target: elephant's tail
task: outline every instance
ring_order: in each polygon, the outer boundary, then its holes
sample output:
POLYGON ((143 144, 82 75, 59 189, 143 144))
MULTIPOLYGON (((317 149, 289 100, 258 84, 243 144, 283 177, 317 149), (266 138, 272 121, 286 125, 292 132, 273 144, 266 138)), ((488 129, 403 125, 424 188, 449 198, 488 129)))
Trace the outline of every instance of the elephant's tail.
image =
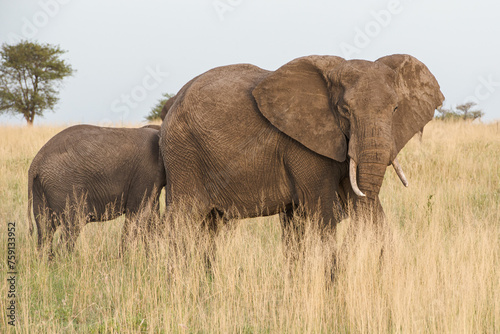
POLYGON ((32 173, 28 173, 30 174, 28 180, 28 205, 27 210, 29 233, 31 237, 33 234, 34 227, 33 226, 32 215, 31 217, 33 202, 33 178, 31 174, 32 173))

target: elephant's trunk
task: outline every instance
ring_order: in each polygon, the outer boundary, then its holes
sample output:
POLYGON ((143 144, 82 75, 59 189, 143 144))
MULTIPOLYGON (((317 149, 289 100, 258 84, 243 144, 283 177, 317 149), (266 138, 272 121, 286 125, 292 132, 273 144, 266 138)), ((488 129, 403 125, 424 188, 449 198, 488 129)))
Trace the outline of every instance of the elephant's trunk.
POLYGON ((386 172, 387 163, 385 163, 370 161, 367 162, 361 161, 358 167, 358 173, 359 185, 368 198, 369 199, 374 199, 378 196, 384 178, 385 170, 386 172))
MULTIPOLYGON (((349 175, 352 188, 356 195, 363 197, 367 196, 359 188, 357 182, 357 174, 360 173, 360 183, 363 183, 363 188, 366 192, 370 191, 371 193, 378 194, 385 172, 385 164, 378 162, 371 162, 363 163, 363 168, 358 172, 358 165, 354 159, 350 159, 350 164, 349 175)), ((401 167, 396 157, 392 162, 392 165, 401 181, 406 188, 409 184, 401 167)))
POLYGON ((364 138, 361 142, 357 142, 363 144, 351 147, 353 150, 351 158, 349 174, 352 188, 356 195, 370 199, 374 199, 378 196, 384 177, 385 171, 391 160, 391 152, 389 143, 380 143, 380 136, 364 138), (354 150, 359 147, 356 153, 354 150))
POLYGON ((367 197, 370 199, 374 199, 378 194, 380 190, 384 176, 387 164, 376 162, 363 162, 358 165, 354 159, 350 159, 349 175, 351 186, 355 194, 360 197, 367 197), (359 180, 359 185, 358 187, 357 177, 359 180), (360 186, 362 190, 360 190, 360 186))
POLYGON ((393 166, 402 183, 407 187, 408 182, 398 161, 391 153, 393 145, 391 140, 392 136, 392 128, 384 124, 373 122, 364 122, 358 121, 353 124, 369 124, 365 126, 357 127, 356 135, 351 136, 349 146, 349 150, 348 154, 350 159, 349 168, 349 175, 351 186, 356 195, 360 197, 366 197, 369 199, 373 199, 377 197, 380 191, 386 169, 389 164, 393 166), (371 134, 371 136, 366 136, 366 134, 371 134))

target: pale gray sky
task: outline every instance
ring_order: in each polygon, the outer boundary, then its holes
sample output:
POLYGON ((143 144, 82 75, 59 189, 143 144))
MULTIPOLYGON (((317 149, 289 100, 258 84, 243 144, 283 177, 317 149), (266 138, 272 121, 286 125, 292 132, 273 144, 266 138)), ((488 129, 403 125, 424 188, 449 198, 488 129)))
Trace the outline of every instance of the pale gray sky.
MULTIPOLYGON (((450 106, 474 99, 486 114, 485 121, 500 119, 500 2, 493 0, 391 0, 371 1, 303 0, 194 0, 190 1, 130 0, 115 1, 91 0, 0 0, 0 43, 15 42, 23 38, 60 45, 69 52, 64 56, 78 72, 65 81, 55 113, 47 112, 45 117, 36 119, 35 124, 60 123, 140 123, 164 92, 175 93, 190 79, 213 67, 237 63, 251 63, 271 71, 297 57, 314 54, 324 54, 372 60, 393 53, 409 53, 425 63, 436 77, 446 98, 445 105, 450 106)), ((25 124, 21 117, 0 116, 0 124, 25 124)))

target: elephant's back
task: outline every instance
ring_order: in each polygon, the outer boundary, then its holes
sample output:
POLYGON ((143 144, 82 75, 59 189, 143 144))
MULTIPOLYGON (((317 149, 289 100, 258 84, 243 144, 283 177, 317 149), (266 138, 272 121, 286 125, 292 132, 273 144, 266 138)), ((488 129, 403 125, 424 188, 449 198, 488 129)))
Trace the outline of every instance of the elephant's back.
MULTIPOLYGON (((145 128, 140 129, 130 128, 116 128, 102 127, 90 125, 75 125, 64 130, 52 137, 40 150, 34 160, 38 158, 49 161, 55 161, 62 162, 66 159, 73 163, 77 163, 78 158, 93 158, 98 159, 123 157, 125 159, 130 157, 126 156, 133 153, 145 145, 144 144, 153 138, 158 136, 158 130, 145 128)), ((80 160, 83 165, 90 161, 80 160)))
POLYGON ((215 68, 197 77, 183 87, 177 95, 177 102, 170 110, 164 122, 162 131, 169 132, 171 139, 175 136, 193 136, 197 138, 215 136, 221 141, 227 140, 234 141, 235 134, 239 137, 247 133, 251 136, 254 126, 256 131, 262 131, 262 124, 267 122, 258 109, 252 94, 253 88, 271 72, 249 64, 239 64, 215 68))
POLYGON ((251 93, 255 86, 271 72, 249 64, 238 64, 215 68, 204 73, 187 83, 179 92, 176 97, 179 102, 171 108, 166 118, 167 129, 185 123, 193 124, 208 128, 214 129, 227 126, 227 122, 236 127, 242 117, 249 117, 248 113, 254 113, 253 97, 251 93))
POLYGON ((48 141, 40 150, 35 157, 30 168, 30 177, 38 176, 42 185, 47 192, 54 193, 66 193, 77 190, 107 193, 119 195, 123 192, 123 186, 129 182, 131 166, 137 164, 136 160, 143 159, 138 153, 142 149, 152 145, 154 138, 158 139, 158 131, 153 129, 108 128, 89 125, 76 125, 63 130, 48 141), (88 189, 89 185, 96 189, 88 189))

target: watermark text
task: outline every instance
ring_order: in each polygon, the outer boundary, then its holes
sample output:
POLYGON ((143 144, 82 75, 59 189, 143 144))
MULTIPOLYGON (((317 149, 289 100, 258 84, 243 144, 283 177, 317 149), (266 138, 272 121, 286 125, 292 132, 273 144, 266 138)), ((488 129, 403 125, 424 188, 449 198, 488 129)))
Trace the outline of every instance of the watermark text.
POLYGON ((348 59, 360 54, 362 50, 368 47, 374 39, 380 35, 384 28, 388 27, 396 15, 400 14, 403 10, 403 6, 400 0, 390 0, 387 4, 386 8, 378 11, 370 11, 371 20, 367 22, 362 27, 356 26, 354 30, 355 34, 351 43, 343 42, 339 45, 344 58, 348 59))
POLYGON ((9 222, 7 231, 8 235, 7 242, 7 283, 8 281, 7 290, 7 294, 6 313, 9 326, 15 326, 16 322, 16 283, 17 279, 16 260, 16 222, 9 222))
POLYGON ((20 35, 16 33, 12 32, 8 34, 8 39, 9 43, 13 44, 18 42, 24 39, 31 39, 35 38, 40 31, 50 23, 51 19, 58 15, 62 7, 68 4, 72 0, 40 0, 38 3, 39 9, 33 14, 31 18, 28 18, 24 16, 22 18, 22 23, 20 33, 20 35))
MULTIPOLYGON (((132 87, 129 92, 122 93, 119 98, 114 99, 111 103, 111 111, 116 114, 120 114, 122 119, 127 118, 131 110, 137 108, 140 102, 144 101, 146 99, 150 92, 158 88, 170 74, 164 71, 157 65, 154 69, 148 65, 145 70, 147 74, 143 77, 140 83, 132 87)), ((102 121, 110 122, 108 119, 102 121)))

